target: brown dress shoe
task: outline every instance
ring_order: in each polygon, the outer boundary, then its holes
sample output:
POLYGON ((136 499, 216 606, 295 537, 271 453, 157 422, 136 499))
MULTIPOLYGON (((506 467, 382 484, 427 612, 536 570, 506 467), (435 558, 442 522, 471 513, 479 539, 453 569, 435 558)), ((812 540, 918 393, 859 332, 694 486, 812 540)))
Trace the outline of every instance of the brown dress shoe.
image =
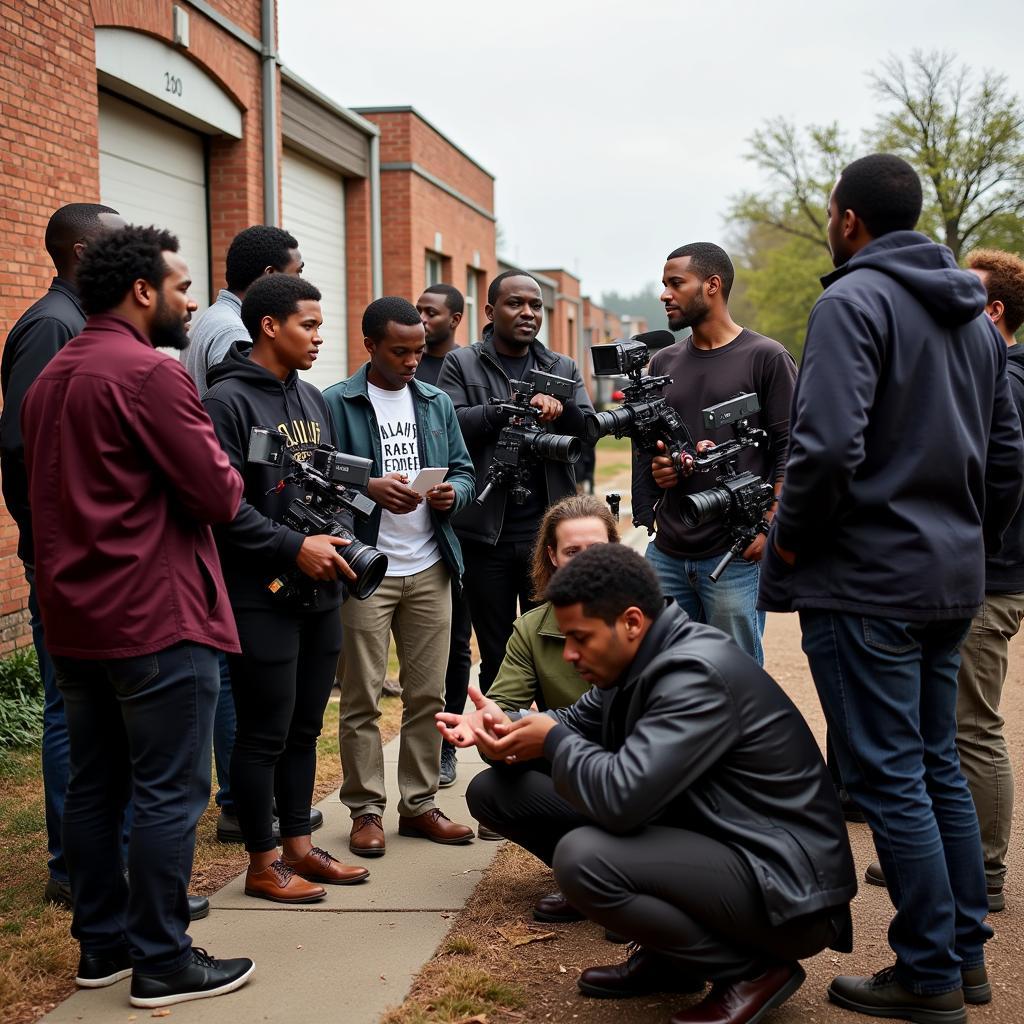
POLYGON ((543 897, 536 902, 533 911, 534 920, 541 922, 562 923, 576 922, 586 919, 584 915, 571 905, 561 892, 555 892, 543 897))
POLYGON ((363 857, 378 857, 384 855, 386 845, 381 816, 374 814, 364 814, 354 818, 350 836, 349 847, 351 852, 363 857))
POLYGON ((369 876, 368 870, 361 867, 344 865, 323 849, 313 847, 305 856, 295 861, 285 859, 285 863, 300 876, 306 880, 314 883, 344 885, 355 884, 365 881, 369 876))
POLYGON ((246 895, 281 903, 293 904, 314 902, 324 897, 326 893, 322 886, 313 884, 300 877, 286 862, 279 858, 260 871, 253 871, 251 867, 246 873, 244 890, 246 895))
POLYGON ((730 983, 715 983, 707 997, 695 1006, 679 1011, 670 1018, 670 1024, 756 1024, 771 1010, 781 1005, 802 985, 807 975, 797 962, 770 968, 756 978, 730 983))
POLYGON ((413 817, 399 816, 399 835, 425 838, 438 843, 447 845, 467 843, 474 838, 473 828, 453 822, 436 807, 413 817))
POLYGON ((584 969, 577 981, 580 991, 586 995, 598 998, 629 998, 657 992, 673 992, 690 993, 702 991, 705 986, 705 980, 685 972, 666 958, 650 952, 637 945, 631 945, 629 958, 623 963, 584 969))

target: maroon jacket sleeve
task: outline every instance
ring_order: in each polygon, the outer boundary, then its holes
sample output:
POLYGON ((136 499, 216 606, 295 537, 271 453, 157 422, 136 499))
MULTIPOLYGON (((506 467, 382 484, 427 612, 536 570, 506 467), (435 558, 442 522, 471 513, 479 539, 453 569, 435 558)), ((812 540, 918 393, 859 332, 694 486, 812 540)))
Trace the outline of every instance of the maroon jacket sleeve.
POLYGON ((135 411, 135 427, 140 441, 171 485, 179 502, 197 520, 208 523, 227 523, 234 518, 239 508, 243 490, 242 478, 229 462, 218 441, 211 422, 198 396, 195 385, 180 362, 169 358, 160 362, 150 374, 140 391, 135 411))

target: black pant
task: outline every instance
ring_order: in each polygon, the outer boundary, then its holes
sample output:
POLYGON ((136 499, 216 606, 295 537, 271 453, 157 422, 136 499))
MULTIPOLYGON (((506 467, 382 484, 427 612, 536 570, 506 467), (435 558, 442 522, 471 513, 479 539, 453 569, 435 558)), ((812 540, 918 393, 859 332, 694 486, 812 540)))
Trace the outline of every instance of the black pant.
POLYGON ((452 590, 452 611, 449 655, 445 679, 445 712, 459 714, 463 713, 467 700, 469 679, 472 662, 470 644, 472 625, 469 606, 464 592, 457 596, 453 585, 452 590))
POLYGON ((182 643, 147 656, 100 660, 54 657, 58 684, 63 696, 70 744, 70 778, 64 808, 62 837, 73 895, 72 933, 86 953, 117 953, 127 947, 135 968, 146 975, 173 973, 191 960, 187 888, 192 869, 196 826, 210 795, 210 743, 219 683, 218 652, 201 645, 182 643), (128 849, 130 892, 122 871, 122 831, 125 807, 130 797, 134 810, 128 849))
POLYGON ((839 934, 832 910, 806 915, 774 927, 768 920, 761 890, 745 858, 733 848, 699 832, 674 827, 648 826, 630 835, 615 835, 597 826, 556 793, 550 775, 543 770, 507 770, 501 765, 477 775, 469 786, 466 800, 475 819, 529 850, 552 867, 560 889, 575 908, 604 927, 625 936, 699 977, 714 981, 729 981, 756 976, 771 965, 815 955, 839 934))
POLYGON ((462 541, 465 570, 464 589, 480 651, 479 685, 482 692, 487 692, 501 666, 516 617, 537 604, 531 600, 532 582, 530 574, 534 544, 532 540, 500 542, 493 546, 471 541, 462 541))
POLYGON ((272 806, 275 796, 282 838, 310 835, 309 817, 316 770, 316 745, 333 684, 341 642, 341 623, 337 607, 305 614, 288 610, 237 610, 236 617, 243 654, 228 657, 237 718, 237 729, 231 761, 231 791, 248 852, 267 852, 274 849, 272 806))

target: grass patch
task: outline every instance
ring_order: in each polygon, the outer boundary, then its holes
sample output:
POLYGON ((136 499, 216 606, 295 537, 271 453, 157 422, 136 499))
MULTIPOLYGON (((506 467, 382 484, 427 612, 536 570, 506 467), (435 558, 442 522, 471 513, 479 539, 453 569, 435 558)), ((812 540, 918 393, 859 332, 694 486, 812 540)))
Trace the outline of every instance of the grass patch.
POLYGON ((477 948, 476 943, 465 935, 452 935, 447 938, 441 950, 442 953, 450 955, 469 955, 475 952, 477 948))
POLYGON ((449 1024, 477 1015, 504 1009, 512 1009, 524 1005, 525 997, 517 987, 499 980, 486 971, 461 965, 450 965, 436 974, 430 996, 413 1003, 407 1002, 384 1016, 381 1024, 449 1024))

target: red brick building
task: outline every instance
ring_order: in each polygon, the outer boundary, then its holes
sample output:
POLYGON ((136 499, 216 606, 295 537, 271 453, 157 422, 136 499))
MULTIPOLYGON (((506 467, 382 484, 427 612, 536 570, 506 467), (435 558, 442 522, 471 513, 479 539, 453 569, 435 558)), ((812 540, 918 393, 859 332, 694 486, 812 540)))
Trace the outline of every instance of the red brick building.
POLYGON ((384 292, 416 299, 428 284, 451 283, 465 295, 468 304, 457 339, 463 344, 479 339, 483 325, 487 283, 497 274, 494 203, 494 177, 411 106, 359 108, 357 112, 380 129, 383 230, 384 292))

